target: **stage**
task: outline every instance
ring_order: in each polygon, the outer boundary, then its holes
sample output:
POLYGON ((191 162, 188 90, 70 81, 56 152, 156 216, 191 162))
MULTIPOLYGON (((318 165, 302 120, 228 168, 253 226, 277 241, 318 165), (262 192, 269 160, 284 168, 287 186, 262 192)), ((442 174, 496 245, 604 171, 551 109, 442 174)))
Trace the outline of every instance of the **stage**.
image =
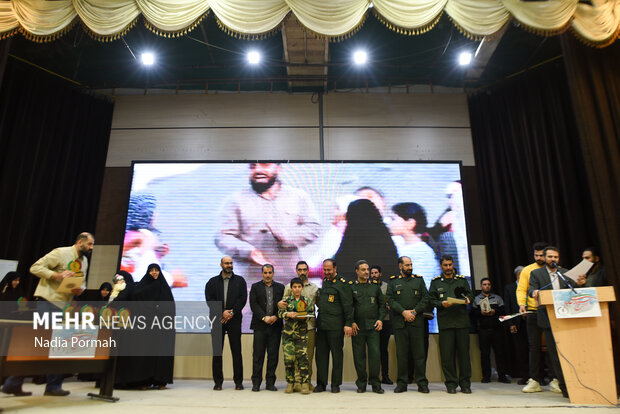
POLYGON ((67 413, 107 414, 114 412, 185 414, 190 410, 200 412, 237 413, 261 413, 265 412, 290 413, 323 413, 336 414, 354 411, 358 414, 400 412, 406 409, 417 412, 442 413, 474 413, 501 410, 502 414, 522 412, 526 409, 538 413, 561 413, 576 407, 584 412, 602 412, 614 407, 572 405, 560 395, 547 391, 531 394, 522 393, 519 385, 493 382, 489 384, 473 383, 471 396, 460 393, 453 395, 447 394, 442 383, 430 383, 430 394, 419 394, 415 385, 410 385, 407 393, 393 394, 394 385, 383 385, 387 393, 380 395, 369 392, 357 395, 355 385, 350 383, 344 384, 339 394, 324 393, 305 395, 297 394, 284 394, 285 382, 277 382, 278 392, 265 391, 263 386, 260 392, 252 392, 250 380, 244 382, 245 390, 235 392, 232 381, 225 381, 223 391, 212 391, 213 382, 208 380, 175 380, 168 390, 129 391, 115 390, 113 394, 121 399, 115 403, 91 400, 85 394, 95 391, 93 383, 66 381, 64 387, 72 392, 69 397, 43 397, 44 385, 24 384, 24 390, 34 392, 32 397, 15 397, 1 394, 0 405, 6 412, 39 413, 44 409, 46 414, 67 413))

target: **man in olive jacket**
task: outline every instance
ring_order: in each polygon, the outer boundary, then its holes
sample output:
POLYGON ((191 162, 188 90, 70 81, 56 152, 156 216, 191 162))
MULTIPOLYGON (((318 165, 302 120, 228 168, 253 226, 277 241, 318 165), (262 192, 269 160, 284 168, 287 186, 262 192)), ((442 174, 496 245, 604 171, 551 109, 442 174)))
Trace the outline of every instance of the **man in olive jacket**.
POLYGON ((366 391, 368 381, 374 393, 384 394, 379 378, 380 362, 379 332, 382 328, 386 310, 384 296, 377 281, 369 280, 370 274, 368 261, 360 260, 355 264, 355 270, 358 280, 354 283, 350 282, 353 300, 354 314, 352 345, 355 368, 358 376, 356 383, 358 394, 366 391), (368 375, 366 369, 366 348, 368 348, 368 375))
POLYGON ((432 279, 429 291, 430 301, 437 309, 437 313, 439 336, 439 344, 442 368, 445 378, 445 383, 448 393, 455 394, 458 385, 462 393, 471 394, 471 364, 469 352, 469 338, 470 320, 467 305, 473 301, 473 295, 469 283, 465 277, 455 274, 452 257, 444 254, 440 259, 442 274, 432 279), (462 299, 465 303, 460 304, 451 302, 447 298, 462 299), (458 378, 455 363, 455 352, 459 367, 458 378))
POLYGON ((423 313, 429 299, 424 280, 421 276, 412 274, 412 260, 406 256, 401 256, 398 261, 400 272, 400 276, 392 276, 388 286, 386 296, 391 310, 397 354, 398 368, 397 386, 393 392, 399 393, 407 391, 409 372, 409 354, 412 353, 414 358, 415 374, 415 380, 418 386, 418 391, 422 393, 429 393, 428 382, 425 374, 426 370, 426 357, 424 339, 424 318, 423 313))
POLYGON ((322 392, 326 390, 329 366, 329 355, 331 351, 332 359, 331 393, 339 393, 342 382, 343 370, 343 355, 344 337, 352 336, 353 309, 352 296, 350 286, 344 279, 337 276, 337 267, 335 261, 327 258, 323 263, 324 277, 319 295, 317 324, 316 345, 317 383, 314 392, 322 392))

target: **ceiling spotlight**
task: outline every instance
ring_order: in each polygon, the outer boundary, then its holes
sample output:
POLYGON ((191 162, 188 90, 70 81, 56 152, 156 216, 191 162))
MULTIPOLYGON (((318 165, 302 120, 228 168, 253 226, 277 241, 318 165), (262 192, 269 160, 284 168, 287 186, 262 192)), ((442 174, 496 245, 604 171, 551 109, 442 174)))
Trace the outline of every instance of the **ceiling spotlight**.
POLYGON ((153 65, 154 63, 155 57, 154 59, 154 54, 150 52, 144 52, 146 53, 142 53, 141 58, 142 64, 148 66, 153 65))
POLYGON ((469 65, 471 63, 472 57, 472 53, 470 52, 462 52, 459 57, 459 64, 463 66, 465 65, 469 65))
POLYGON ((254 65, 259 63, 261 57, 259 53, 255 51, 252 51, 247 54, 247 58, 249 63, 254 65))
POLYGON ((355 52, 353 57, 355 65, 362 65, 366 63, 367 61, 367 54, 365 51, 359 50, 355 52))

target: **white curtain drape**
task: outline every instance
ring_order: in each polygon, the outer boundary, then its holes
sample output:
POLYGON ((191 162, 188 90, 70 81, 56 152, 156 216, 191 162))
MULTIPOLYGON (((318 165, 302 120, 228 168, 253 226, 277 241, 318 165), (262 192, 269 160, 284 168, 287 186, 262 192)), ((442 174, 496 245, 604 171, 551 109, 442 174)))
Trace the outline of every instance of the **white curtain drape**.
POLYGON ((591 5, 574 0, 552 0, 541 2, 525 2, 521 0, 373 0, 243 0, 0 0, 0 36, 8 36, 18 31, 39 41, 62 34, 78 18, 94 34, 102 38, 114 37, 125 32, 141 14, 151 29, 159 33, 179 33, 192 28, 209 10, 214 13, 221 25, 231 31, 248 36, 260 35, 277 29, 288 13, 292 12, 305 27, 318 34, 333 37, 343 36, 359 27, 371 6, 383 22, 394 29, 402 29, 403 33, 416 33, 433 25, 444 11, 461 30, 475 36, 493 35, 512 17, 526 28, 541 34, 551 35, 570 28, 587 43, 600 46, 613 43, 620 34, 620 0, 593 0, 591 5))

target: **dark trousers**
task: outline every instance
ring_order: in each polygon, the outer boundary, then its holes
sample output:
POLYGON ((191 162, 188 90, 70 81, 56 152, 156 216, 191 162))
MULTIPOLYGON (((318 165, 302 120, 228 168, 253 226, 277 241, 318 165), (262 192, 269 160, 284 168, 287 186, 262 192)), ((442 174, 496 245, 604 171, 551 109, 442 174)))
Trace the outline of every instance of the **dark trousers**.
POLYGON ((552 368, 554 372, 555 376, 558 380, 560 388, 565 389, 565 383, 557 350, 554 338, 552 332, 550 328, 541 328, 543 332, 547 348, 547 352, 549 356, 552 368))
POLYGON ((222 355, 225 334, 229 334, 228 335, 233 361, 233 378, 235 385, 241 385, 243 381, 243 365, 242 358, 241 335, 241 317, 237 320, 232 320, 227 323, 222 325, 221 330, 221 336, 220 341, 217 341, 218 335, 212 334, 212 342, 214 354, 212 364, 213 377, 215 385, 221 386, 223 382, 222 355))
POLYGON ((379 332, 375 330, 370 329, 366 330, 358 330, 357 334, 352 337, 352 343, 354 363, 357 375, 356 386, 361 389, 366 389, 368 382, 375 389, 381 387, 379 379, 380 363, 379 338, 379 332), (368 350, 368 374, 366 368, 366 350, 368 350))
MULTIPOLYGON (((541 383, 544 378, 544 356, 542 350, 542 339, 543 329, 538 326, 538 317, 536 313, 527 315, 526 319, 529 350, 529 363, 530 377, 541 383)), ((550 372, 551 376, 555 373, 550 372)), ((550 371, 554 371, 552 367, 550 371)))
POLYGON ((486 329, 483 328, 479 329, 479 343, 481 355, 481 363, 483 379, 490 379, 491 373, 491 364, 490 357, 492 348, 495 355, 495 360, 499 378, 504 377, 506 374, 505 360, 504 355, 503 332, 501 327, 486 329))
POLYGON ((342 384, 343 368, 343 360, 344 330, 324 330, 318 329, 316 335, 316 350, 315 357, 317 368, 317 386, 327 386, 329 366, 329 358, 330 352, 332 359, 332 365, 331 386, 339 386, 342 384))
POLYGON ((256 386, 260 386, 262 379, 263 367, 265 359, 265 353, 267 353, 267 366, 265 380, 267 385, 273 385, 276 380, 275 372, 278 364, 280 343, 282 326, 273 324, 263 327, 254 331, 253 340, 253 360, 252 383, 256 386))
POLYGON ((428 382, 426 375, 426 354, 424 342, 424 327, 416 327, 410 323, 406 323, 404 328, 395 329, 394 333, 397 353, 398 369, 397 385, 406 388, 409 381, 409 367, 414 366, 415 380, 418 386, 427 386, 428 382))
POLYGON ((390 337, 393 333, 392 322, 391 320, 383 320, 383 327, 380 333, 380 353, 381 375, 383 379, 389 378, 389 356, 388 349, 390 337))
POLYGON ((505 358, 505 362, 512 362, 509 371, 512 377, 525 379, 529 379, 529 362, 528 341, 526 320, 520 320, 516 322, 517 332, 513 334, 509 332, 507 333, 509 345, 507 355, 511 355, 516 356, 513 358, 505 358))
MULTIPOLYGON (((409 354, 408 378, 410 384, 414 381, 415 373, 415 357, 412 350, 409 354)), ((425 318, 423 324, 424 322, 424 342, 425 358, 426 362, 428 357, 429 343, 429 320, 425 318)))
POLYGON ((471 364, 469 352, 469 328, 450 328, 448 329, 439 329, 439 345, 441 357, 442 368, 445 378, 445 384, 447 388, 454 388, 458 385, 462 388, 471 386, 471 364), (458 362, 458 377, 455 362, 455 357, 458 362))

